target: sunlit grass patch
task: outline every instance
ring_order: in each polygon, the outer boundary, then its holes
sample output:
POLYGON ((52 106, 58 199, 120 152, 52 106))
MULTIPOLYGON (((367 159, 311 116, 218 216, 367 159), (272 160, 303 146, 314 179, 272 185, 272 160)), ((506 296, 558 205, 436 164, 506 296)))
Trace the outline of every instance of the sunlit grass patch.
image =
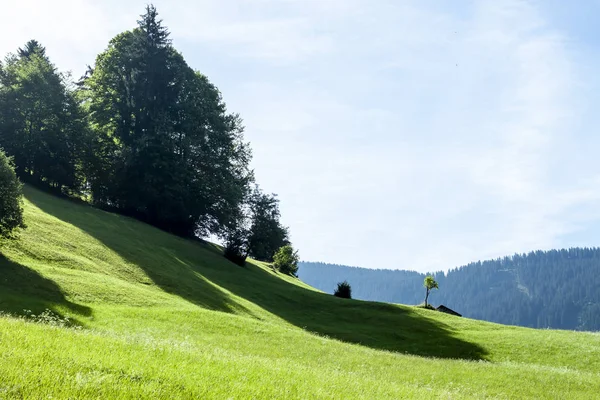
POLYGON ((368 398, 593 398, 600 390, 600 334, 518 328, 454 317, 426 309, 336 298, 313 289, 294 278, 275 273, 267 266, 253 261, 244 269, 225 260, 216 246, 175 237, 136 221, 56 198, 26 187, 26 221, 29 226, 18 241, 3 241, 0 265, 0 351, 0 398, 368 398))

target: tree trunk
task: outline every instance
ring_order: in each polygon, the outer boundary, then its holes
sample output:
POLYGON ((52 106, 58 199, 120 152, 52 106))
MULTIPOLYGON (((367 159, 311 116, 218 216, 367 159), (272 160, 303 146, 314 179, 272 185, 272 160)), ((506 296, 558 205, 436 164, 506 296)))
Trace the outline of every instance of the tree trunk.
POLYGON ((426 290, 425 306, 427 309, 428 303, 428 299, 429 293, 430 291, 428 287, 426 290))

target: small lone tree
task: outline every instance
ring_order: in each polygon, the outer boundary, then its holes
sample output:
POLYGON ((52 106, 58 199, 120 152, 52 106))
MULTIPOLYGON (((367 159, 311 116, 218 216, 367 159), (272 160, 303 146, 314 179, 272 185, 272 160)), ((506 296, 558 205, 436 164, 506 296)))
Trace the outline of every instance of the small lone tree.
POLYGON ((433 276, 429 275, 425 277, 424 282, 424 287, 426 287, 425 307, 427 308, 428 306, 428 298, 432 289, 439 289, 438 284, 435 280, 433 276))
POLYGON ((299 259, 298 252, 294 250, 291 245, 286 245, 279 248, 275 254, 274 259, 274 265, 276 269, 283 273, 295 276, 298 270, 298 265, 299 259))
POLYGON ((15 229, 25 227, 23 220, 22 195, 22 186, 15 173, 13 161, 0 149, 0 237, 9 237, 15 229))
POLYGON ((338 282, 336 290, 334 292, 334 296, 338 297, 343 298, 351 299, 351 288, 350 284, 346 281, 344 281, 339 283, 338 282))

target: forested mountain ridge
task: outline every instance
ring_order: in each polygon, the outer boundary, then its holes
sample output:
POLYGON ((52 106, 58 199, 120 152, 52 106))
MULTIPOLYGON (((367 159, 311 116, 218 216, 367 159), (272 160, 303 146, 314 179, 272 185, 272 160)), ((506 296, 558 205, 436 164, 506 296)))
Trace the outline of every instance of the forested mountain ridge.
MULTIPOLYGON (((467 317, 506 324, 538 328, 550 328, 598 331, 600 327, 600 248, 573 248, 560 250, 538 251, 485 261, 476 262, 444 272, 435 272, 435 277, 441 289, 433 291, 430 300, 434 305, 444 304, 467 317)), ((366 300, 374 300, 406 304, 418 304, 424 301, 425 290, 422 285, 425 274, 412 271, 388 270, 376 270, 321 263, 301 262, 298 276, 305 282, 325 292, 332 292, 338 282, 346 280, 351 284, 354 297, 366 300)))

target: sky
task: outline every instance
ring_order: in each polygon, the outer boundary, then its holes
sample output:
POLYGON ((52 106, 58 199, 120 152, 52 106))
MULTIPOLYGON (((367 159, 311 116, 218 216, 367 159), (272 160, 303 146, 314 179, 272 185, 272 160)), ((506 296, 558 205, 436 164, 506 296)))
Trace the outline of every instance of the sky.
MULTIPOLYGON (((600 138, 598 134, 600 79, 600 28, 594 18, 600 13, 599 1, 579 1, 576 8, 561 0, 402 1, 388 0, 158 0, 154 2, 176 46, 192 67, 204 73, 220 89, 230 111, 241 114, 254 155, 252 167, 262 189, 279 194, 282 222, 290 227, 292 241, 303 259, 364 267, 431 271, 444 270, 475 261, 540 249, 600 245, 600 138)), ((147 2, 136 0, 23 0, 2 2, 0 18, 0 54, 12 52, 32 38, 41 42, 58 68, 79 77, 116 34, 134 27, 147 2)))

